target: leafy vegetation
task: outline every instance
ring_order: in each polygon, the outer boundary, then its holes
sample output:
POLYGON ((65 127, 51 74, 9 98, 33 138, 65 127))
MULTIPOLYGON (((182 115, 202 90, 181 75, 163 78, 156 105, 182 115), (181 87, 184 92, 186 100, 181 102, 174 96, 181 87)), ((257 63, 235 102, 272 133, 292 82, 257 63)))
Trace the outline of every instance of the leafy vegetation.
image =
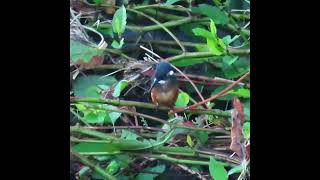
POLYGON ((70 174, 72 178, 81 179, 169 179, 174 177, 180 179, 211 179, 220 180, 249 178, 250 160, 250 0, 215 0, 211 1, 173 0, 160 1, 140 0, 125 1, 105 0, 95 0, 79 1, 70 1, 70 110, 70 174), (152 103, 150 95, 150 80, 154 73, 155 65, 161 61, 167 61, 174 66, 180 89, 174 109, 162 106, 157 107, 152 103))

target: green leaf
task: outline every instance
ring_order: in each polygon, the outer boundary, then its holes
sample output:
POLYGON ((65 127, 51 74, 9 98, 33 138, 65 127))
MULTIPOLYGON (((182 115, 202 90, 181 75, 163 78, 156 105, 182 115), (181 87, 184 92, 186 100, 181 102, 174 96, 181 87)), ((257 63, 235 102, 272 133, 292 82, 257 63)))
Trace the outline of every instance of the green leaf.
POLYGON ((113 48, 117 49, 121 49, 124 43, 124 39, 123 37, 120 41, 120 44, 115 40, 114 39, 111 45, 113 48))
POLYGON ((194 144, 190 135, 188 133, 187 138, 187 142, 190 147, 193 147, 194 144))
POLYGON ((183 107, 187 106, 187 105, 189 102, 190 98, 188 94, 184 92, 181 91, 178 96, 176 103, 175 101, 175 106, 179 107, 183 107))
POLYGON ((234 63, 239 57, 237 56, 234 57, 230 56, 224 56, 223 59, 223 63, 228 64, 226 65, 230 65, 234 63))
POLYGON ((104 120, 107 115, 107 113, 105 112, 101 112, 102 111, 98 112, 90 112, 85 115, 84 118, 85 119, 87 123, 96 123, 103 124, 104 122, 104 120))
POLYGON ((87 109, 88 108, 84 107, 86 106, 80 103, 76 103, 75 106, 76 106, 78 110, 83 111, 87 109))
POLYGON ((108 36, 112 38, 114 38, 113 29, 112 27, 103 27, 99 26, 97 30, 98 31, 102 33, 103 35, 108 36))
POLYGON ((120 168, 120 164, 115 160, 112 160, 108 165, 106 168, 106 172, 112 175, 116 173, 120 168))
POLYGON ((113 96, 115 97, 119 97, 122 91, 128 86, 129 82, 128 80, 122 80, 119 82, 118 83, 114 89, 113 96))
POLYGON ((250 122, 245 122, 243 126, 244 137, 247 139, 250 139, 250 122))
POLYGON ((176 66, 181 67, 189 66, 202 63, 212 58, 183 58, 183 59, 172 61, 171 63, 176 66))
MULTIPOLYGON (((227 101, 232 100, 233 96, 229 94, 227 94, 223 96, 216 98, 219 100, 227 101)), ((227 87, 227 85, 223 85, 215 89, 211 95, 211 96, 215 95, 219 93, 227 87)))
POLYGON ((197 131, 196 134, 202 144, 205 144, 207 141, 209 137, 208 132, 201 131, 197 131))
POLYGON ((194 28, 193 30, 192 28, 192 32, 197 36, 200 36, 205 38, 208 39, 212 39, 215 37, 213 36, 212 36, 211 32, 208 31, 208 30, 201 28, 194 28))
POLYGON ((224 43, 224 44, 229 45, 232 41, 231 37, 232 36, 228 35, 223 38, 222 39, 224 43))
POLYGON ((132 140, 137 140, 138 137, 141 137, 136 134, 128 130, 122 130, 121 137, 121 139, 132 140))
POLYGON ((180 0, 167 0, 165 4, 164 5, 166 6, 171 5, 179 1, 182 1, 180 0))
POLYGON ((93 57, 102 55, 103 53, 103 51, 93 47, 85 45, 77 41, 71 40, 70 41, 70 55, 71 61, 75 62, 80 61, 89 62, 91 61, 93 57))
POLYGON ((211 18, 210 21, 210 28, 212 36, 216 38, 217 36, 217 32, 215 24, 213 20, 211 18))
MULTIPOLYGON (((105 123, 110 123, 114 125, 119 117, 120 117, 122 113, 116 112, 111 112, 111 110, 108 114, 108 116, 106 116, 105 123)), ((102 105, 107 109, 118 109, 116 106, 108 105, 102 105)))
POLYGON ((112 23, 113 31, 118 34, 119 38, 120 36, 125 30, 127 16, 126 14, 126 10, 124 6, 122 5, 115 13, 113 17, 112 23))
POLYGON ((126 154, 122 154, 118 155, 115 155, 115 157, 119 164, 121 168, 126 168, 128 167, 131 160, 130 156, 126 154))
POLYGON ((233 95, 239 97, 246 98, 250 98, 250 90, 243 88, 239 88, 241 89, 233 90, 228 91, 228 94, 233 95))
POLYGON ((103 4, 105 0, 94 0, 94 3, 98 5, 102 4, 102 2, 103 4))
POLYGON ((198 52, 209 52, 210 51, 207 45, 196 45, 195 48, 196 48, 198 52))
POLYGON ((214 159, 214 157, 210 156, 210 160, 209 169, 210 174, 214 180, 227 180, 228 178, 228 174, 223 165, 222 166, 219 162, 214 159))
POLYGON ((191 9, 193 13, 197 13, 208 16, 209 17, 214 20, 216 24, 226 24, 228 22, 228 18, 226 14, 218 8, 217 7, 206 4, 201 4, 197 6, 199 7, 192 7, 191 9))
POLYGON ((245 118, 250 120, 250 100, 247 101, 243 103, 244 109, 245 118))
POLYGON ((99 98, 100 97, 99 90, 98 88, 97 90, 97 86, 91 86, 87 88, 85 92, 86 97, 94 97, 99 98))
POLYGON ((87 166, 82 167, 84 168, 80 168, 82 169, 78 172, 80 179, 83 178, 84 178, 84 176, 90 172, 90 168, 87 166))
POLYGON ((207 39, 207 44, 210 50, 213 54, 214 55, 220 55, 225 51, 219 47, 218 44, 218 40, 211 39, 207 39))
POLYGON ((98 85, 99 88, 103 90, 108 90, 110 87, 111 86, 103 85, 98 85))
POLYGON ((228 175, 231 175, 236 173, 240 173, 241 172, 243 168, 242 169, 242 165, 238 165, 236 166, 235 166, 228 171, 228 175))
POLYGON ((100 76, 94 75, 89 75, 87 76, 82 76, 78 77, 74 82, 73 80, 73 89, 75 96, 84 97, 97 97, 97 93, 98 93, 97 89, 98 85, 106 85, 110 86, 116 83, 117 82, 115 78, 111 76, 106 77, 102 78, 100 76))
POLYGON ((223 64, 222 69, 226 78, 230 79, 239 77, 240 76, 244 74, 250 70, 250 62, 249 60, 242 57, 241 57, 231 65, 223 64))
MULTIPOLYGON (((151 174, 143 173, 139 173, 137 177, 136 176, 135 180, 152 180, 160 174, 151 174)), ((165 165, 157 165, 159 166, 145 168, 144 170, 147 171, 155 172, 159 173, 163 173, 165 170, 165 165)))
POLYGON ((114 145, 110 143, 91 142, 81 142, 76 145, 72 147, 73 150, 79 153, 89 153, 106 152, 112 153, 116 152, 119 152, 119 148, 114 145))

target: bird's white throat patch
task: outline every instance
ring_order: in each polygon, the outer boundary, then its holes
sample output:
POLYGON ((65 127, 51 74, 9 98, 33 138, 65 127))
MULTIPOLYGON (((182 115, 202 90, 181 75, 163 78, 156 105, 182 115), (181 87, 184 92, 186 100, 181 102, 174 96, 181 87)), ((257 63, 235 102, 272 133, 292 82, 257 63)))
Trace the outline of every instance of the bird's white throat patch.
POLYGON ((157 82, 160 84, 165 84, 167 82, 163 80, 161 80, 157 82))

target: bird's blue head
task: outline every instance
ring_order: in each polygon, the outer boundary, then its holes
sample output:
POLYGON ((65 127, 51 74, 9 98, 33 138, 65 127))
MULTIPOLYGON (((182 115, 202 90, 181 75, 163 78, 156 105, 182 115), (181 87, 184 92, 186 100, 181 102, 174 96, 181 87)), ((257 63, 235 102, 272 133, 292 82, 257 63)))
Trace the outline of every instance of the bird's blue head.
POLYGON ((166 62, 160 62, 157 66, 155 72, 155 73, 151 80, 152 80, 150 90, 160 81, 164 81, 168 79, 175 79, 174 70, 170 64, 166 62))

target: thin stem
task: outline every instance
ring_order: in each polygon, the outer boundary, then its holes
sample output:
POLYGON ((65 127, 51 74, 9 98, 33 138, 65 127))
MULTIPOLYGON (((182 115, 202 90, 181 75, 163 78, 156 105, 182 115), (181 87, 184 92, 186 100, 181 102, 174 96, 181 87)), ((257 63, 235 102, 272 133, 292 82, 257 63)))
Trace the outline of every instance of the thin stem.
MULTIPOLYGON (((116 106, 132 106, 149 109, 156 109, 156 107, 155 105, 151 103, 147 103, 135 101, 118 100, 112 99, 108 99, 90 98, 70 97, 70 102, 74 103, 81 102, 95 103, 108 104, 116 106)), ((219 116, 224 117, 231 117, 231 114, 228 112, 223 111, 219 110, 213 110, 195 109, 190 109, 185 111, 188 113, 197 114, 203 114, 219 116)), ((165 111, 169 111, 170 109, 166 107, 162 106, 161 106, 157 109, 165 111)))
MULTIPOLYGON (((143 39, 139 41, 146 44, 150 42, 150 43, 154 44, 169 45, 177 45, 174 41, 160 40, 143 40, 143 39)), ((250 53, 250 49, 242 49, 228 48, 227 50, 229 54, 238 55, 248 55, 250 53)), ((180 41, 181 44, 185 46, 193 47, 200 46, 207 46, 207 44, 201 43, 182 42, 180 41)), ((130 39, 129 42, 131 42, 130 39)), ((211 54, 212 56, 212 53, 211 54)))
MULTIPOLYGON (((179 45, 182 50, 183 51, 185 52, 186 51, 184 47, 180 42, 176 36, 167 28, 161 23, 152 17, 143 13, 142 12, 127 8, 127 10, 135 13, 145 17, 149 19, 157 24, 169 34, 179 45)), ((187 17, 185 20, 186 21, 188 21, 187 17)), ((191 19, 190 17, 189 19, 191 19)))
POLYGON ((135 59, 128 56, 122 52, 117 50, 105 48, 104 51, 118 55, 123 56, 125 58, 129 60, 135 60, 135 59))
POLYGON ((107 172, 97 165, 96 165, 88 159, 83 156, 82 156, 79 154, 70 150, 71 154, 75 157, 79 159, 82 163, 88 166, 94 170, 105 178, 109 180, 115 180, 117 179, 113 176, 107 173, 107 172))
POLYGON ((175 113, 184 111, 186 109, 191 109, 203 104, 204 104, 217 98, 221 96, 225 95, 225 93, 226 93, 240 82, 248 76, 250 75, 250 71, 249 71, 236 81, 217 94, 213 96, 212 96, 204 101, 201 102, 187 107, 185 108, 174 109, 176 110, 172 112, 174 112, 175 113))
POLYGON ((70 112, 74 115, 80 120, 82 121, 80 122, 82 122, 89 127, 91 126, 86 122, 84 118, 83 118, 71 108, 70 107, 70 112))
POLYGON ((139 129, 150 130, 157 131, 166 132, 166 131, 160 128, 151 127, 137 126, 93 126, 89 127, 84 127, 84 128, 97 130, 101 130, 116 129, 139 129))

